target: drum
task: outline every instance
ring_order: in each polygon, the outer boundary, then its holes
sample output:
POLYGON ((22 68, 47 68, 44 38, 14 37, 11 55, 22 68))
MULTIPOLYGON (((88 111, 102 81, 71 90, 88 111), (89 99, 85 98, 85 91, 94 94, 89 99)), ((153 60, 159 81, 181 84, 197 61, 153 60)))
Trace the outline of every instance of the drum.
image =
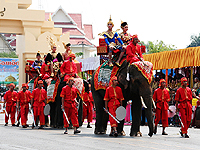
POLYGON ((44 108, 44 115, 46 116, 50 114, 50 105, 48 103, 44 108))
POLYGON ((168 107, 170 108, 169 109, 173 112, 170 112, 168 109, 168 118, 170 118, 174 117, 174 116, 176 112, 176 107, 172 105, 168 107))
POLYGON ((126 116, 126 109, 122 106, 121 106, 117 108, 116 113, 116 118, 120 121, 122 121, 126 116))

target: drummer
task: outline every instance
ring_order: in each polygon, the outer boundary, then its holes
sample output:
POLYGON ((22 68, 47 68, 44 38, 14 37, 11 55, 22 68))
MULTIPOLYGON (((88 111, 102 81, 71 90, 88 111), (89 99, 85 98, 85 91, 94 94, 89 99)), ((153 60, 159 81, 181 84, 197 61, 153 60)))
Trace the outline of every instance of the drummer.
MULTIPOLYGON (((109 107, 109 112, 115 117, 116 117, 116 109, 120 106, 122 106, 122 100, 124 100, 124 99, 121 88, 117 86, 118 83, 117 78, 118 77, 114 76, 112 77, 110 82, 113 84, 106 89, 106 93, 104 97, 105 105, 105 112, 106 110, 107 112, 109 107)), ((111 132, 109 136, 113 136, 117 137, 118 135, 116 127, 118 126, 117 122, 111 117, 109 115, 109 118, 111 126, 111 132)))
POLYGON ((156 89, 153 95, 153 99, 156 103, 156 112, 155 125, 154 134, 158 133, 157 132, 157 126, 160 120, 162 120, 162 124, 163 128, 162 135, 169 135, 165 132, 165 128, 168 127, 168 107, 169 109, 168 103, 170 100, 169 92, 168 91, 165 87, 166 85, 166 81, 163 79, 161 79, 159 84, 159 88, 156 89))

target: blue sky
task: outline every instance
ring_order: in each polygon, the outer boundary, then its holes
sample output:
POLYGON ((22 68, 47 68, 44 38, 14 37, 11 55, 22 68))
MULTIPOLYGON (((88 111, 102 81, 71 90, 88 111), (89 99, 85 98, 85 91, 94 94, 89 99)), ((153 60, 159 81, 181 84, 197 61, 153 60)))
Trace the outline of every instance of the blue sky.
POLYGON ((124 1, 120 0, 103 0, 99 1, 93 0, 75 0, 71 1, 57 0, 32 0, 32 4, 30 9, 43 9, 48 12, 54 12, 60 5, 68 13, 82 13, 83 20, 83 24, 93 24, 93 31, 95 39, 94 44, 98 45, 98 33, 107 30, 107 26, 106 25, 109 19, 110 14, 115 25, 113 30, 120 29, 121 20, 128 22, 129 26, 129 33, 134 34, 138 34, 140 40, 145 42, 150 41, 163 40, 165 44, 170 44, 175 45, 177 49, 181 49, 187 47, 190 43, 190 37, 193 33, 196 35, 200 33, 200 20, 199 11, 200 1, 196 0, 135 0, 128 0, 124 1), (39 5, 39 1, 41 2, 39 5))

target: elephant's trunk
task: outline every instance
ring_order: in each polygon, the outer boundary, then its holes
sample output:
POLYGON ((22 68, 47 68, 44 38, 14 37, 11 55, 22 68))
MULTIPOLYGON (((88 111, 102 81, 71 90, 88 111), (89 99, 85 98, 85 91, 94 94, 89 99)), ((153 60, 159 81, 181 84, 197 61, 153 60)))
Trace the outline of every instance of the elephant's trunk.
POLYGON ((154 101, 152 97, 152 101, 154 109, 156 109, 156 106, 154 101))
POLYGON ((142 97, 143 96, 140 96, 141 100, 141 102, 144 108, 147 108, 147 106, 146 106, 142 97))

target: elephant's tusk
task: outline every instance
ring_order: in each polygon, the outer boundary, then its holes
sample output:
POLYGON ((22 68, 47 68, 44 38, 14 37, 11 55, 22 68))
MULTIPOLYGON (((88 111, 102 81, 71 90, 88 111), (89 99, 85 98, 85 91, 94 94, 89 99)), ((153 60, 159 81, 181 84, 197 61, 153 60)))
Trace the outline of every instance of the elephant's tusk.
POLYGON ((152 97, 152 99, 153 106, 156 110, 156 106, 154 101, 152 97))
POLYGON ((141 102, 144 108, 147 108, 147 106, 146 106, 142 97, 143 96, 140 96, 141 100, 141 102))

